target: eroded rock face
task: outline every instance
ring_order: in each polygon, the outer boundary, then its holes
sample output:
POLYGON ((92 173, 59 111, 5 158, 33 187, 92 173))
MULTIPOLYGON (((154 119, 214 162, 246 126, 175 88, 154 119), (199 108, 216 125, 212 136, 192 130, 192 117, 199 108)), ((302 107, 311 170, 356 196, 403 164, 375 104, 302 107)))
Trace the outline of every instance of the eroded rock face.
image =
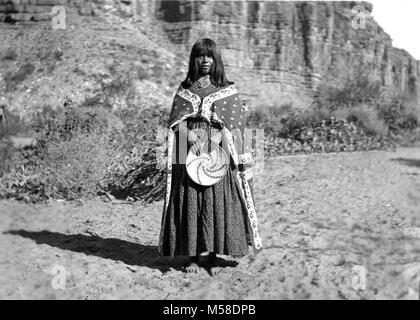
POLYGON ((405 51, 392 47, 392 40, 371 17, 372 5, 366 2, 311 2, 247 1, 161 1, 156 15, 164 21, 164 28, 174 42, 184 45, 188 50, 197 38, 204 36, 212 38, 223 47, 227 65, 243 73, 251 69, 266 83, 278 84, 277 89, 283 93, 315 88, 320 81, 325 80, 337 81, 361 71, 368 71, 373 78, 380 80, 382 84, 417 97, 419 93, 420 66, 418 61, 405 51), (365 11, 352 11, 357 6, 365 11))
POLYGON ((420 92, 420 64, 408 52, 393 47, 391 39, 369 14, 372 10, 372 4, 365 2, 301 2, 267 1, 151 0, 97 0, 93 1, 23 0, 10 1, 0 0, 0 18, 8 15, 14 19, 33 20, 47 19, 46 12, 50 12, 53 5, 61 4, 78 6, 80 14, 93 14, 92 5, 96 8, 117 8, 127 14, 142 17, 152 16, 160 21, 163 28, 173 43, 184 48, 187 53, 198 38, 207 37, 214 39, 222 48, 222 55, 231 78, 238 83, 245 96, 243 100, 248 100, 247 93, 252 97, 256 81, 264 96, 270 101, 293 99, 312 92, 321 81, 338 81, 362 71, 367 71, 373 78, 381 81, 383 85, 417 98, 420 92), (358 5, 364 12, 352 11, 358 5), (11 2, 14 12, 10 14, 11 2))
POLYGON ((13 23, 20 21, 48 21, 52 19, 53 10, 51 9, 55 6, 72 6, 77 8, 80 15, 89 15, 93 13, 92 8, 93 1, 75 0, 72 1, 68 0, 0 0, 0 22, 13 23))
POLYGON ((50 13, 53 6, 58 5, 62 5, 67 1, 61 0, 0 0, 0 21, 12 23, 18 21, 43 21, 51 19, 50 13))

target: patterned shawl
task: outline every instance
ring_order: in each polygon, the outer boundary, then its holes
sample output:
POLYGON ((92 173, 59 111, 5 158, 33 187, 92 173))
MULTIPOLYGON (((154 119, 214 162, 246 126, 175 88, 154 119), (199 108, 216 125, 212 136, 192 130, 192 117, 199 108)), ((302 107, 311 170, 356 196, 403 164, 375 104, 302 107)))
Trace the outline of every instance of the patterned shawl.
MULTIPOLYGON (((162 230, 164 224, 171 191, 172 167, 174 159, 174 143, 175 133, 178 124, 190 117, 201 117, 208 122, 219 122, 222 126, 222 146, 230 157, 235 179, 241 191, 241 197, 246 209, 248 229, 251 236, 252 244, 254 252, 258 252, 262 247, 261 240, 258 229, 258 223, 254 203, 252 179, 253 174, 254 160, 251 151, 252 147, 250 134, 243 135, 245 132, 249 133, 249 129, 245 131, 246 118, 245 111, 242 107, 235 85, 231 84, 229 86, 217 88, 216 91, 202 98, 196 94, 180 85, 175 95, 173 102, 168 125, 168 149, 166 187, 166 191, 162 221, 162 230)), ((159 243, 159 252, 163 241, 161 232, 159 243)))

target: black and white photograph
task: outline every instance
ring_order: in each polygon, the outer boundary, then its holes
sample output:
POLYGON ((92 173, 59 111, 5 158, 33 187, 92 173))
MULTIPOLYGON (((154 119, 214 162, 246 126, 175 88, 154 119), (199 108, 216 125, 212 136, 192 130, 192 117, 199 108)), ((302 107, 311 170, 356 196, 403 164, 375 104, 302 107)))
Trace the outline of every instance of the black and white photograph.
POLYGON ((264 310, 257 302, 285 300, 420 300, 420 41, 420 2, 413 0, 334 1, 220 0, 0 0, 0 300, 159 300, 161 305, 149 305, 161 319, 192 318, 211 315, 259 317, 264 310))

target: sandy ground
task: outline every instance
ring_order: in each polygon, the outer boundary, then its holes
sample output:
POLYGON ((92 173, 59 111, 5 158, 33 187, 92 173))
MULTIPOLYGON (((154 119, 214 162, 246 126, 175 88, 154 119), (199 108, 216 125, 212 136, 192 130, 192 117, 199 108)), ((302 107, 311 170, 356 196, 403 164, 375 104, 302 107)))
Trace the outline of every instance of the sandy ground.
POLYGON ((275 299, 419 299, 420 244, 420 148, 414 149, 399 149, 395 152, 380 151, 279 157, 265 161, 264 169, 256 180, 256 201, 264 250, 257 255, 252 255, 239 259, 237 267, 226 267, 217 277, 212 277, 204 270, 198 274, 188 275, 180 270, 184 258, 172 260, 158 256, 156 247, 160 225, 162 201, 150 205, 105 203, 100 200, 85 202, 52 202, 48 205, 32 205, 11 201, 0 201, 0 299, 275 299))

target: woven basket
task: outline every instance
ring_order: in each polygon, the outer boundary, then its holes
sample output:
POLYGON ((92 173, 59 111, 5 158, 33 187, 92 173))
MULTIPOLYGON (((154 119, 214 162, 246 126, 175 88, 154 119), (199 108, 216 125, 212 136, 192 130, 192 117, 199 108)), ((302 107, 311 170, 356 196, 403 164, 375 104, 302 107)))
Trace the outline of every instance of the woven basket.
POLYGON ((228 168, 228 158, 225 151, 217 144, 212 142, 200 143, 202 142, 198 142, 190 147, 186 160, 187 173, 194 182, 200 185, 206 186, 210 186, 216 183, 226 175, 228 168))

